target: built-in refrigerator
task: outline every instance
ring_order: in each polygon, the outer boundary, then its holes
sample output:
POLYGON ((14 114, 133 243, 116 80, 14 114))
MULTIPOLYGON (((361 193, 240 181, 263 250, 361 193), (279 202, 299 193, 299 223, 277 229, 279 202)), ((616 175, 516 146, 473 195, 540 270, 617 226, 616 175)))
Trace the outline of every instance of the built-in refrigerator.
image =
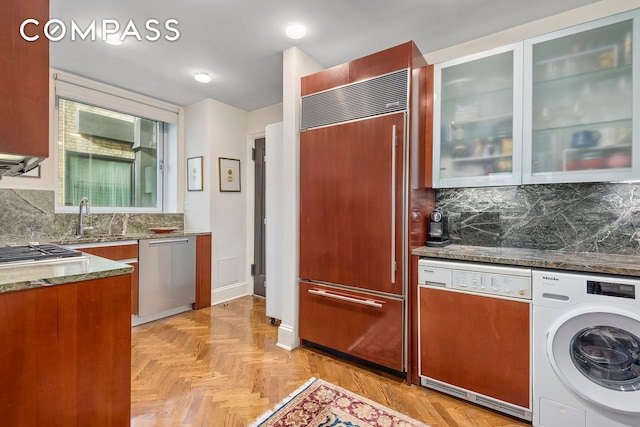
POLYGON ((324 347, 398 371, 405 369, 405 278, 407 226, 405 222, 408 199, 407 147, 409 70, 406 69, 302 98, 302 129, 300 135, 300 301, 299 333, 303 343, 324 347))

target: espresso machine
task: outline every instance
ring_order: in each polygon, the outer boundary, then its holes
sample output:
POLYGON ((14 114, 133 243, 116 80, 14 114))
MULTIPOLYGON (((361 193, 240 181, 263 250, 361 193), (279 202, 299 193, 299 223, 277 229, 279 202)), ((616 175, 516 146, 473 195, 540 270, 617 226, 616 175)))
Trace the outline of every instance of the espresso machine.
POLYGON ((450 244, 448 226, 448 217, 440 208, 436 208, 431 212, 429 220, 428 237, 426 242, 426 246, 431 247, 443 247, 450 244))

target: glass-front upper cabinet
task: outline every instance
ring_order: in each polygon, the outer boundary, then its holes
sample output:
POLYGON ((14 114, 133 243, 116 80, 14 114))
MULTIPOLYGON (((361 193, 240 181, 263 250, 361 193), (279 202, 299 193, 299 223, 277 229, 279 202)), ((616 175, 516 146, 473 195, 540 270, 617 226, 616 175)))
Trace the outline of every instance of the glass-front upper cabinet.
POLYGON ((521 180, 522 131, 522 44, 520 43, 434 65, 434 90, 435 94, 434 111, 433 187, 464 187, 519 184, 521 180))
POLYGON ((640 89, 636 70, 640 56, 638 52, 637 12, 633 11, 584 24, 524 41, 524 117, 523 130, 524 146, 523 183, 618 181, 639 178, 638 120, 632 120, 637 115, 640 89))

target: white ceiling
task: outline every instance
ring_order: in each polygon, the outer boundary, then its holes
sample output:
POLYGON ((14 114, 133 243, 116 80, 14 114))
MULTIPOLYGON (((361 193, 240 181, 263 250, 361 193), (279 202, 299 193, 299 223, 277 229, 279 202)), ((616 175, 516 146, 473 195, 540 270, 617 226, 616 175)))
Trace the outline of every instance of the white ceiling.
POLYGON ((86 28, 92 20, 116 19, 124 27, 131 18, 142 36, 151 35, 143 26, 148 19, 154 18, 162 22, 171 18, 177 19, 180 38, 176 41, 138 41, 130 36, 122 45, 112 46, 101 41, 71 40, 68 36, 60 41, 51 43, 51 66, 180 105, 188 105, 205 98, 211 98, 247 111, 282 102, 282 52, 295 45, 326 68, 412 40, 416 43, 423 54, 441 49, 591 3, 595 0, 242 0, 50 0, 50 17, 60 19, 70 28, 72 19, 81 28, 86 28), (289 40, 284 33, 285 26, 294 22, 304 23, 308 29, 306 37, 297 41, 289 40), (210 84, 197 83, 192 77, 198 71, 206 71, 214 78, 210 84))

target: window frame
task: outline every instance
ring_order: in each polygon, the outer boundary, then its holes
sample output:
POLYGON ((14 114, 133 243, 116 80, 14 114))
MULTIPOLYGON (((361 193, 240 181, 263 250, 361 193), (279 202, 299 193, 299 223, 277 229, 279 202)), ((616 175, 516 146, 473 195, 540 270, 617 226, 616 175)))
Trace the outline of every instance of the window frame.
POLYGON ((180 126, 183 121, 183 108, 138 94, 63 72, 52 70, 52 133, 54 140, 54 149, 51 156, 54 160, 55 196, 55 213, 76 213, 78 206, 59 205, 59 189, 58 185, 60 177, 59 162, 60 155, 59 142, 59 99, 61 98, 159 122, 157 158, 158 162, 156 188, 158 200, 155 207, 118 207, 90 206, 93 213, 169 213, 175 211, 171 208, 177 206, 177 201, 167 200, 170 194, 177 196, 176 188, 180 188, 178 182, 172 183, 170 179, 179 179, 175 173, 166 173, 168 167, 180 169, 179 159, 170 159, 165 156, 170 152, 181 154, 180 146, 182 133, 180 126), (176 144, 178 150, 169 150, 169 144, 176 144), (172 125, 176 129, 169 129, 172 125))

